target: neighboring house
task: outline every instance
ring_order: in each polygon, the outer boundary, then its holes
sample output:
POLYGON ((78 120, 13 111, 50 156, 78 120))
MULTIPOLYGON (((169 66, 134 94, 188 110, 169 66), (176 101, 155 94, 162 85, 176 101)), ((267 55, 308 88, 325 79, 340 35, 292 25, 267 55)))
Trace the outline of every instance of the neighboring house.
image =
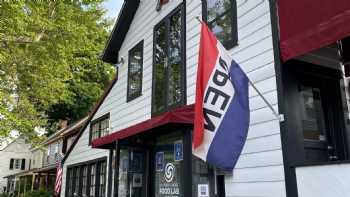
POLYGON ((78 121, 69 125, 64 124, 61 129, 56 132, 47 138, 39 147, 30 149, 30 150, 27 154, 29 166, 26 170, 19 173, 12 173, 6 176, 9 185, 15 185, 7 192, 11 194, 15 193, 20 196, 25 193, 29 191, 41 190, 42 189, 52 192, 53 191, 56 177, 57 163, 59 159, 59 154, 64 154, 68 148, 70 148, 72 141, 87 119, 86 117, 78 121))
MULTIPOLYGON (((153 1, 125 0, 117 21, 102 57, 104 61, 118 65, 118 73, 97 104, 66 155, 61 196, 108 196, 126 197, 163 196, 271 196, 275 197, 316 196, 349 196, 350 192, 346 184, 349 180, 350 165, 346 163, 350 155, 347 100, 344 79, 344 65, 347 66, 350 54, 348 37, 350 30, 344 21, 349 21, 344 12, 344 17, 335 17, 324 18, 317 9, 311 11, 302 5, 317 1, 229 0, 153 1), (215 169, 191 155, 191 134, 193 127, 193 109, 198 58, 200 26, 196 16, 201 16, 255 85, 274 108, 284 115, 284 120, 280 122, 273 114, 261 97, 252 89, 248 89, 251 114, 249 133, 244 149, 234 170, 230 172, 215 169), (307 18, 311 24, 302 26, 302 19, 296 22, 285 17, 284 13, 311 14, 316 17, 307 18), (332 27, 329 18, 336 19, 340 26, 332 27), (326 23, 317 24, 318 19, 324 19, 326 23)), ((350 10, 349 4, 338 4, 350 10)))
POLYGON ((0 194, 5 193, 10 190, 10 189, 15 187, 15 185, 13 181, 9 182, 3 177, 13 174, 19 173, 28 170, 30 166, 31 153, 30 150, 30 145, 26 143, 24 138, 20 136, 16 139, 10 143, 4 148, 0 151, 0 194))

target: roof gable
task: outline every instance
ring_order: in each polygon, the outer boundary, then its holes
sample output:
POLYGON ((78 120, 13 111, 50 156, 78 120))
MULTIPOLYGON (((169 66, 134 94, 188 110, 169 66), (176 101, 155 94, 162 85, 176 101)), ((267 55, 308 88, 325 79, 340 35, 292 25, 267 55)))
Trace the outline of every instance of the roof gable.
POLYGON ((140 0, 125 0, 120 12, 116 23, 110 36, 104 51, 102 55, 102 60, 109 63, 113 63, 114 64, 118 62, 118 53, 124 40, 127 33, 131 24, 135 14, 139 6, 140 2, 140 0))

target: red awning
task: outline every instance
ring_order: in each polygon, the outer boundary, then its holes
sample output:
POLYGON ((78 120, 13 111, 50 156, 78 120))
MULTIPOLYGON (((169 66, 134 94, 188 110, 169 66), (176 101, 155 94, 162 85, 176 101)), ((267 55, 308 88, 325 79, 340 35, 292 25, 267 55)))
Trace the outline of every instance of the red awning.
POLYGON ((282 58, 284 61, 306 53, 319 48, 324 47, 348 36, 350 36, 350 0, 278 0, 278 9, 280 33, 280 45, 282 58))
POLYGON ((118 140, 126 138, 140 133, 145 132, 158 127, 168 124, 193 124, 194 114, 194 105, 187 105, 189 106, 180 107, 170 111, 163 114, 137 124, 124 129, 118 131, 114 131, 113 133, 108 135, 92 141, 92 148, 96 148, 113 143, 118 140))

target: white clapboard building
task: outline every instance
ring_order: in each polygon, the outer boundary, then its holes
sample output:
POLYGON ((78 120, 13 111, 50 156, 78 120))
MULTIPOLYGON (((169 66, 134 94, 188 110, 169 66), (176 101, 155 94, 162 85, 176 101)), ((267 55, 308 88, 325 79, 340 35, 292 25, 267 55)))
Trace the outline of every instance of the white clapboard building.
POLYGON ((23 172, 29 169, 31 164, 30 163, 31 155, 30 148, 30 144, 28 144, 23 136, 19 136, 10 143, 0 151, 0 185, 1 191, 0 189, 0 194, 4 194, 11 190, 15 189, 15 180, 7 181, 6 176, 23 172))
POLYGON ((117 65, 117 74, 92 112, 88 120, 64 158, 64 172, 61 196, 155 197, 214 197, 270 196, 274 197, 349 196, 350 166, 347 162, 350 151, 349 144, 347 83, 344 79, 344 73, 348 73, 349 45, 350 25, 345 25, 349 18, 350 6, 340 0, 338 5, 328 9, 329 1, 322 1, 326 5, 314 10, 308 10, 317 1, 229 0, 125 0, 115 25, 102 56, 103 61, 117 65), (235 169, 231 172, 217 170, 193 156, 191 152, 196 76, 199 49, 200 25, 197 17, 206 22, 217 37, 267 100, 281 115, 281 121, 274 115, 256 91, 250 87, 249 92, 251 116, 248 138, 235 169))

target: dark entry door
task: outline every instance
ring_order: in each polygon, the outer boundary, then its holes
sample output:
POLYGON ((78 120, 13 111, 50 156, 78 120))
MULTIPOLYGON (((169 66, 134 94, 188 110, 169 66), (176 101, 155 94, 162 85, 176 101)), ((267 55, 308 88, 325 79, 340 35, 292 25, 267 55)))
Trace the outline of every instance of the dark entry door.
POLYGON ((153 153, 154 157, 153 166, 153 188, 155 197, 184 197, 184 179, 186 178, 184 175, 184 170, 183 145, 183 139, 179 132, 178 133, 157 137, 153 153))
POLYGON ((148 197, 148 170, 149 152, 147 149, 141 148, 129 147, 120 150, 120 161, 119 176, 118 197, 148 197))
POLYGON ((284 88, 285 94, 288 123, 288 133, 289 149, 293 150, 290 155, 297 164, 302 164, 305 162, 317 162, 337 160, 343 158, 345 153, 344 149, 345 145, 344 140, 344 120, 342 107, 340 89, 340 78, 341 76, 337 70, 325 68, 302 62, 292 61, 286 64, 286 72, 284 88))

